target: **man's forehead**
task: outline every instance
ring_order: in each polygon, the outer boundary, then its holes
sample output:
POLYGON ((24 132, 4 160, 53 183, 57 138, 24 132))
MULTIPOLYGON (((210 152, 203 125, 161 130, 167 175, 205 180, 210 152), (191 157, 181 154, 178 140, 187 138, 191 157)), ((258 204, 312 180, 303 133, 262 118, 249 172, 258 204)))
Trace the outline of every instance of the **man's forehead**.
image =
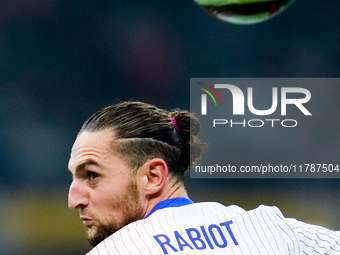
POLYGON ((105 130, 96 131, 90 132, 92 131, 82 131, 77 137, 74 143, 72 148, 72 152, 87 146, 105 146, 110 144, 114 138, 113 130, 109 129, 105 129, 105 130))
POLYGON ((114 137, 112 130, 108 129, 103 130, 91 132, 89 131, 82 131, 77 137, 75 141, 71 150, 70 158, 69 162, 69 166, 73 164, 77 157, 85 153, 93 151, 99 153, 103 153, 111 150, 112 141, 114 137))

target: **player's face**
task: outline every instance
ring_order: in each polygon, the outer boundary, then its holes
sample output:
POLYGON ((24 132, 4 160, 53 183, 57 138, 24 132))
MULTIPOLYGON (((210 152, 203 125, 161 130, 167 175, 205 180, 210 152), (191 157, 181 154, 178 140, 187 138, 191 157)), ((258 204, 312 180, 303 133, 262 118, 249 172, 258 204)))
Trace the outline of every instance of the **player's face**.
POLYGON ((124 159, 113 153, 110 143, 112 142, 113 136, 112 131, 108 130, 89 132, 84 131, 78 136, 73 146, 69 163, 69 169, 73 176, 73 180, 69 190, 69 208, 78 209, 80 214, 80 218, 88 229, 87 232, 87 238, 92 245, 96 245, 108 236, 133 221, 143 218, 144 212, 141 205, 136 179, 127 166, 124 159))

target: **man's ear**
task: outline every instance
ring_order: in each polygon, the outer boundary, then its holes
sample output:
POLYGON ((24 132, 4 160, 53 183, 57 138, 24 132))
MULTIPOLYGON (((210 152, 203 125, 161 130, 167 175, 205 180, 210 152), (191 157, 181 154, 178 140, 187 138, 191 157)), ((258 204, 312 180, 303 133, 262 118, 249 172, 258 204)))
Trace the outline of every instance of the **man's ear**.
POLYGON ((145 162, 143 166, 139 169, 138 174, 139 176, 143 178, 143 188, 146 195, 153 195, 161 191, 165 185, 168 175, 168 169, 167 165, 163 159, 158 158, 154 158, 145 162))

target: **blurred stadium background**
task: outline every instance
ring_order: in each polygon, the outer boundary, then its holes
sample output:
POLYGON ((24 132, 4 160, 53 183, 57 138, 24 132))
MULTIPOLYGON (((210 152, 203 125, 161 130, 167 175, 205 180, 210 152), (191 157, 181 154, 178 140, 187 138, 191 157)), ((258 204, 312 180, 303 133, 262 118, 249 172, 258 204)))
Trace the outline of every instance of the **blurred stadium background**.
MULTIPOLYGON (((67 209, 67 193, 71 178, 67 170, 69 152, 78 130, 85 119, 96 110, 114 102, 130 99, 142 100, 168 109, 180 107, 189 110, 189 77, 340 77, 340 5, 338 1, 298 0, 284 13, 267 22, 250 26, 236 26, 218 20, 209 15, 192 0, 103 1, 47 0, 2 0, 0 10, 0 162, 0 254, 48 254, 57 255, 85 254, 90 248, 84 237, 84 230, 77 213, 67 209)), ((278 180, 245 179, 239 180, 219 179, 215 180, 187 179, 188 192, 195 201, 219 201, 225 204, 237 204, 249 210, 261 204, 277 205, 286 216, 340 230, 339 208, 339 180, 282 179, 278 180)), ((338 109, 331 109, 328 114, 338 113, 338 109)), ((332 125, 340 126, 338 117, 332 125)), ((336 97, 340 90, 329 92, 336 97)), ((310 127, 312 134, 320 132, 310 127)), ((332 141, 340 137, 329 137, 332 141)))

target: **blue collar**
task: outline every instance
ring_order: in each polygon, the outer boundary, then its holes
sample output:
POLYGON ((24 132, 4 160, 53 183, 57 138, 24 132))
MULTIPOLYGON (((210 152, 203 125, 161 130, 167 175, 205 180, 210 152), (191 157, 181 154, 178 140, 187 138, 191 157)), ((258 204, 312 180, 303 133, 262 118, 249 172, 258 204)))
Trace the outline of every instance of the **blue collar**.
POLYGON ((170 207, 180 207, 186 205, 192 204, 195 203, 191 200, 187 198, 183 197, 178 197, 176 198, 175 198, 164 200, 160 202, 157 204, 156 205, 145 218, 149 217, 151 214, 160 209, 162 209, 170 207))

